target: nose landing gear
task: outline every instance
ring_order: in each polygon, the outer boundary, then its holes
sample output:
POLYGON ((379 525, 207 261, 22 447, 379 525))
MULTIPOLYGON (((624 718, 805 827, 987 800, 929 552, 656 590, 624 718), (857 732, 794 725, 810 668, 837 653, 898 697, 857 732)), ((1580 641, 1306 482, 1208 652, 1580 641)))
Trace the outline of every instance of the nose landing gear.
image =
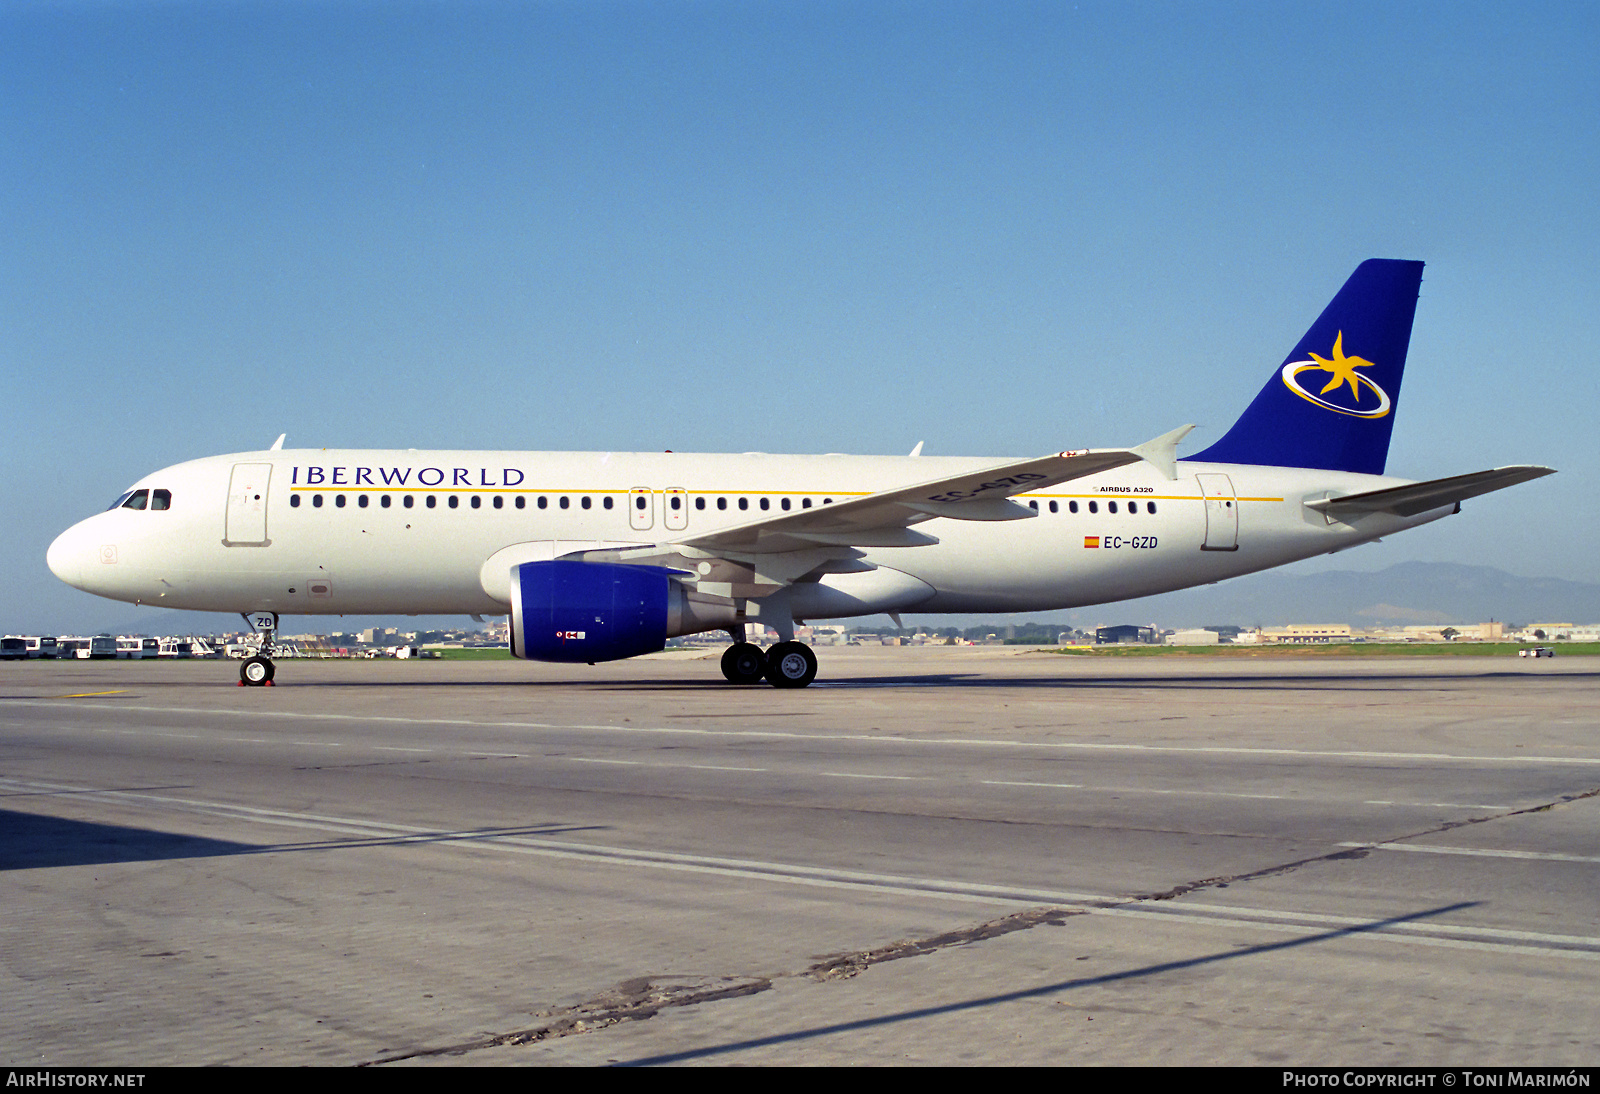
POLYGON ((241 613, 248 624, 262 636, 258 654, 241 662, 239 686, 274 686, 275 667, 271 659, 275 634, 278 624, 278 614, 273 612, 241 613))
POLYGON ((266 657, 256 656, 246 659, 240 666, 240 686, 272 686, 275 673, 274 663, 266 657))

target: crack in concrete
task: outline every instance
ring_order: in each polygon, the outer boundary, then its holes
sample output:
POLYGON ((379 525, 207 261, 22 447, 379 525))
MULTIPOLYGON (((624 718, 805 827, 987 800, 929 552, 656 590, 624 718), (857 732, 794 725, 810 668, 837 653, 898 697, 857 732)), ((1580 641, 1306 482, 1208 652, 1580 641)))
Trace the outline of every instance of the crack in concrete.
POLYGON ((772 981, 766 977, 664 978, 643 977, 625 981, 593 998, 569 1007, 536 1012, 534 1017, 546 1019, 541 1025, 458 1044, 399 1053, 364 1062, 356 1066, 371 1066, 427 1057, 458 1056, 480 1049, 534 1043, 551 1038, 601 1029, 625 1021, 646 1020, 666 1009, 755 994, 770 989, 772 981))
MULTIPOLYGON (((973 944, 1045 924, 1061 927, 1067 918, 1089 913, 1087 908, 1046 907, 1026 910, 967 928, 946 932, 923 939, 905 940, 875 949, 827 956, 798 974, 820 982, 850 978, 874 965, 889 961, 926 955, 948 948, 973 944)), ((1107 902, 1106 907, 1117 906, 1118 902, 1107 902)))
POLYGON ((928 955, 950 948, 971 945, 1044 925, 1063 926, 1067 919, 1100 910, 1126 908, 1150 902, 1171 900, 1198 891, 1290 873, 1319 863, 1366 858, 1375 847, 1520 815, 1545 812, 1573 802, 1600 796, 1600 787, 1562 795, 1549 803, 1446 822, 1430 828, 1374 843, 1369 847, 1344 849, 1242 873, 1200 879, 1162 891, 1100 901, 1073 908, 1051 906, 1029 909, 965 928, 870 949, 825 956, 800 972, 748 977, 643 977, 624 981, 597 996, 573 1006, 536 1012, 545 1022, 535 1027, 458 1044, 389 1055, 356 1065, 370 1066, 428 1057, 462 1055, 479 1049, 525 1044, 597 1030, 626 1021, 643 1021, 666 1009, 758 994, 771 988, 774 979, 803 977, 821 983, 852 978, 875 964, 928 955))

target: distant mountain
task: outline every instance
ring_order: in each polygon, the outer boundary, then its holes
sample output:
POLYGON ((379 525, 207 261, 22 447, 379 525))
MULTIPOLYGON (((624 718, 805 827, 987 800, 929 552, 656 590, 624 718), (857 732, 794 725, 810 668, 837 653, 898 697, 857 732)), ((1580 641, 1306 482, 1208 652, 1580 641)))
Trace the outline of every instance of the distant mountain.
POLYGON ((1073 612, 1074 622, 1154 622, 1166 627, 1226 624, 1273 626, 1308 622, 1347 623, 1357 627, 1498 620, 1511 623, 1600 621, 1600 585, 1549 578, 1521 578, 1493 568, 1449 563, 1407 562, 1374 572, 1334 571, 1302 575, 1270 571, 1199 588, 1073 612))

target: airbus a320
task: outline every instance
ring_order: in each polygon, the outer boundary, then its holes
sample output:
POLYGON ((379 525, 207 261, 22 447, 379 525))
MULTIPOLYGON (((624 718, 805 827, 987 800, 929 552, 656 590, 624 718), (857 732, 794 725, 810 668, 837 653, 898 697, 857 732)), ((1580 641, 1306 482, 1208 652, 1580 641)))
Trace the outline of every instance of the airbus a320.
POLYGON ((1208 583, 1347 548, 1446 517, 1466 499, 1552 473, 1550 468, 1518 464, 1420 483, 1384 473, 1424 264, 1372 259, 1361 264, 1226 435, 1189 459, 1176 458, 1188 425, 1131 448, 1067 450, 1025 460, 886 456, 282 449, 214 456, 168 467, 139 479, 110 508, 63 531, 48 550, 48 565, 64 582, 97 595, 144 605, 242 613, 262 632, 262 651, 241 665, 242 684, 270 684, 273 639, 281 614, 509 614, 512 653, 531 660, 594 663, 654 652, 675 636, 726 630, 732 641, 720 663, 727 681, 804 688, 819 671, 815 654, 794 636, 799 623, 879 614, 1037 611, 1100 604, 1208 583), (781 639, 767 651, 745 639, 749 623, 770 627, 781 639))

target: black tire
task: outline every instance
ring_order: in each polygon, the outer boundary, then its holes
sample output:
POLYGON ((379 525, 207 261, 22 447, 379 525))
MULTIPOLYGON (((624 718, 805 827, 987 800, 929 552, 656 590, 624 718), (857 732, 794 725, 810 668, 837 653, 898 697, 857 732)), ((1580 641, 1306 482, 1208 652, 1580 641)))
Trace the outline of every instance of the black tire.
POLYGON ((736 643, 725 650, 721 660, 721 672, 730 683, 741 684, 758 684, 764 677, 766 670, 765 658, 760 647, 752 643, 736 643))
POLYGON ((240 670, 240 679, 247 686, 265 686, 273 680, 275 673, 275 667, 272 661, 263 657, 257 656, 249 658, 242 662, 240 670))
POLYGON ((797 642, 782 642, 772 647, 766 654, 766 678, 773 686, 781 688, 801 688, 807 686, 815 679, 818 669, 817 658, 807 645, 797 642))

